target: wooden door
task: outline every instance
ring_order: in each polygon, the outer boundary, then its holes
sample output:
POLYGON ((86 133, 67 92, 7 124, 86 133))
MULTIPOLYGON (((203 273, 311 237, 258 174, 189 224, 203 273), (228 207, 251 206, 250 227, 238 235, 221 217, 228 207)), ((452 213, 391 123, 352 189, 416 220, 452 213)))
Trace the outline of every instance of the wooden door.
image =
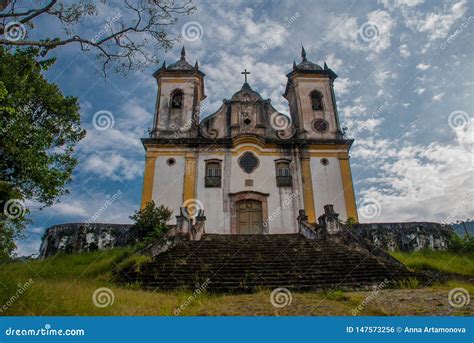
POLYGON ((258 234, 262 233, 263 224, 262 221, 262 207, 260 202, 252 200, 246 200, 238 203, 237 207, 238 209, 237 213, 238 221, 238 234, 258 234))

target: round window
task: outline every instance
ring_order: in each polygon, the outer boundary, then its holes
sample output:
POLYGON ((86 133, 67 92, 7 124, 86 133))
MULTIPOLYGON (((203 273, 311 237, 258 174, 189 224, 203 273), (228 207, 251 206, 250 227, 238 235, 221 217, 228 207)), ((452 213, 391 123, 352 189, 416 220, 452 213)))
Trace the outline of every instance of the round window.
POLYGON ((326 120, 322 119, 316 119, 313 123, 313 127, 316 132, 323 133, 329 130, 329 124, 326 120))
POLYGON ((329 160, 326 158, 322 158, 320 161, 320 162, 323 166, 327 166, 329 164, 329 160))
POLYGON ((171 158, 167 159, 167 163, 170 167, 171 166, 175 165, 176 161, 174 158, 171 158))

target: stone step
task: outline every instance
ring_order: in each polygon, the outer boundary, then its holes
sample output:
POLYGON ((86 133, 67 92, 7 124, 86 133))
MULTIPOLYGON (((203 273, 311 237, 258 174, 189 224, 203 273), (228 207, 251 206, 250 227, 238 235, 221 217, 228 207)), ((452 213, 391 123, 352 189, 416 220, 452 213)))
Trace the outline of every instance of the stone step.
POLYGON ((197 283, 209 279, 208 290, 217 292, 228 291, 236 292, 262 288, 270 288, 283 287, 302 290, 338 288, 359 288, 370 287, 387 279, 393 281, 413 276, 406 268, 377 258, 368 252, 361 252, 329 240, 321 241, 310 240, 298 234, 272 235, 213 235, 205 234, 200 241, 183 241, 168 251, 158 255, 152 261, 141 266, 138 272, 132 267, 119 273, 119 278, 124 282, 138 282, 146 289, 156 289, 195 288, 197 283))

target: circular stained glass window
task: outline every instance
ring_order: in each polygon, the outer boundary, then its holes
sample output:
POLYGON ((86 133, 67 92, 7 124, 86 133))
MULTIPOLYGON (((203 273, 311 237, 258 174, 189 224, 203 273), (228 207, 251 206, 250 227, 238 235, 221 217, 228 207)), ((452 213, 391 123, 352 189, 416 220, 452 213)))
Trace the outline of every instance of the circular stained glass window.
POLYGON ((169 166, 173 166, 176 162, 177 161, 173 158, 168 158, 170 159, 166 159, 168 160, 166 161, 169 166))
POLYGON ((250 152, 245 152, 239 159, 239 165, 245 172, 249 174, 253 172, 258 166, 259 162, 258 158, 252 153, 250 152))
POLYGON ((326 120, 322 119, 316 119, 313 123, 313 127, 316 132, 322 133, 326 132, 329 128, 329 124, 326 120))

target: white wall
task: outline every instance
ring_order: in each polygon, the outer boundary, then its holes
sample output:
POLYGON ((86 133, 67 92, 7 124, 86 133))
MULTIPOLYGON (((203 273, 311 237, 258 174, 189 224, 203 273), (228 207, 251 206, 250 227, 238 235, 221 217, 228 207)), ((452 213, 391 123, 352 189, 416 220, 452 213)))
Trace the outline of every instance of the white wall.
POLYGON ((158 156, 155 163, 155 172, 153 184, 152 198, 158 206, 161 204, 174 210, 174 212, 170 221, 171 224, 176 224, 176 220, 175 216, 179 214, 179 209, 182 205, 183 188, 184 178, 184 156, 158 156), (167 160, 172 157, 177 162, 171 166, 167 165, 167 160))
MULTIPOLYGON (((238 164, 238 160, 241 155, 234 155, 229 151, 224 154, 217 154, 210 152, 200 152, 197 161, 197 199, 202 203, 206 218, 206 232, 211 233, 231 234, 230 203, 228 194, 244 191, 254 191, 262 193, 268 193, 268 215, 269 221, 268 232, 272 234, 297 232, 297 222, 298 210, 304 208, 299 164, 294 155, 285 157, 291 159, 292 166, 293 187, 276 187, 275 160, 282 157, 277 153, 273 155, 259 155, 255 153, 259 160, 259 166, 253 173, 248 174, 243 171, 238 164), (208 158, 222 160, 223 171, 222 184, 220 188, 205 188, 205 162, 208 158), (253 179, 253 186, 245 186, 245 179, 253 179)), ((336 212, 340 214, 340 220, 346 220, 347 216, 340 167, 338 158, 327 158, 329 163, 326 167, 320 163, 321 157, 311 157, 310 161, 316 213, 317 217, 324 213, 324 205, 333 204, 336 212)), ((158 156, 156 160, 153 193, 153 199, 158 204, 162 204, 174 210, 173 216, 170 223, 176 223, 175 216, 179 214, 179 209, 182 205, 185 162, 184 156, 174 156, 176 163, 172 166, 167 165, 167 160, 172 156, 158 156)))
POLYGON ((206 218, 206 232, 213 233, 230 234, 230 217, 228 212, 224 212, 224 189, 227 178, 222 178, 222 183, 220 188, 215 187, 211 188, 205 188, 205 161, 209 159, 215 159, 224 160, 224 155, 202 154, 198 157, 197 176, 197 198, 203 205, 206 218))
MULTIPOLYGON (((301 191, 288 187, 276 187, 275 160, 281 157, 280 155, 270 156, 260 156, 255 153, 259 160, 259 166, 253 173, 248 174, 243 171, 238 164, 238 159, 242 155, 232 156, 230 152, 225 155, 201 154, 198 159, 197 199, 203 203, 206 217, 206 231, 210 233, 219 233, 230 234, 230 206, 228 194, 244 191, 254 191, 262 193, 270 193, 267 199, 269 223, 268 228, 269 233, 292 233, 297 232, 297 212, 293 209, 302 206, 299 198, 303 196, 301 191), (223 173, 222 188, 204 188, 205 164, 206 159, 222 159, 223 173), (245 179, 253 179, 253 186, 245 186, 245 179)), ((300 180, 297 176, 295 181, 300 180)))
POLYGON ((320 163, 321 157, 311 157, 310 162, 312 175, 314 196, 315 202, 316 217, 318 217, 324 213, 324 205, 330 204, 334 205, 334 209, 336 213, 339 213, 341 220, 347 220, 347 214, 344 197, 344 191, 340 169, 339 158, 327 158, 329 162, 328 166, 324 166, 320 163))

